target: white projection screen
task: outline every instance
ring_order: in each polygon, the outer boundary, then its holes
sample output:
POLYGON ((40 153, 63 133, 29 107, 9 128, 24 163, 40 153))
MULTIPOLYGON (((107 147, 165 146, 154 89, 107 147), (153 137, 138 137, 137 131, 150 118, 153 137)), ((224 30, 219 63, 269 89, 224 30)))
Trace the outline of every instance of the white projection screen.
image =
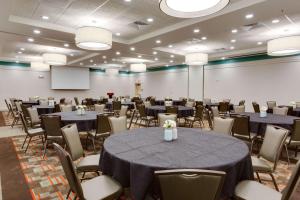
POLYGON ((89 68, 72 67, 58 66, 52 66, 51 69, 51 89, 58 90, 86 90, 90 89, 90 75, 89 68))

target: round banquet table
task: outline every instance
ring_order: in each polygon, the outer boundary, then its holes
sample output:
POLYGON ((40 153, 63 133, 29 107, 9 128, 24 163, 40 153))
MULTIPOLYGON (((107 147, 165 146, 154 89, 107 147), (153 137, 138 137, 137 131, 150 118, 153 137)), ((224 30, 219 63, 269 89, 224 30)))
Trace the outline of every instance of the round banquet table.
POLYGON ((94 111, 85 111, 87 112, 83 115, 77 115, 76 111, 72 111, 74 112, 63 112, 53 113, 49 115, 57 115, 61 116, 61 120, 64 126, 65 125, 76 123, 77 125, 78 131, 89 131, 95 129, 96 125, 96 120, 98 113, 94 111))
MULTIPOLYGON (((219 109, 219 103, 208 103, 207 105, 206 103, 206 108, 209 109, 211 109, 211 107, 218 107, 219 109)), ((229 110, 234 110, 234 105, 231 103, 229 103, 229 110)))
POLYGON ((226 177, 222 193, 224 198, 233 196, 235 187, 239 181, 253 179, 253 169, 248 147, 244 142, 233 137, 211 132, 205 132, 198 129, 182 128, 178 128, 178 140, 171 142, 165 142, 163 139, 163 128, 143 128, 141 129, 136 129, 113 135, 105 140, 100 161, 100 167, 103 173, 111 176, 115 179, 120 182, 123 187, 130 187, 133 199, 142 200, 148 192, 156 190, 158 186, 154 183, 154 171, 168 169, 185 169, 189 168, 226 171, 226 177))
POLYGON ((55 109, 54 106, 42 105, 33 105, 32 107, 37 109, 38 114, 41 115, 45 114, 49 114, 53 113, 55 109))
MULTIPOLYGON (((165 104, 165 100, 155 100, 155 105, 157 105, 164 106, 165 104)), ((172 100, 174 106, 175 105, 177 106, 182 105, 182 100, 172 100)))
MULTIPOLYGON (((158 113, 165 113, 166 111, 166 107, 164 106, 151 106, 146 108, 146 113, 147 115, 157 117, 158 113)), ((194 112, 193 108, 189 107, 182 106, 178 106, 178 117, 184 117, 193 116, 194 112)))
MULTIPOLYGON (((128 109, 131 109, 129 110, 134 109, 134 102, 122 102, 121 105, 128 106, 128 109)), ((112 110, 112 102, 107 102, 106 104, 106 108, 109 110, 112 110)))
POLYGON ((269 113, 267 113, 267 117, 260 117, 260 113, 254 113, 246 112, 240 114, 248 116, 250 117, 250 124, 251 132, 262 134, 265 132, 266 126, 268 124, 280 126, 287 129, 291 130, 294 122, 294 119, 300 119, 300 118, 294 116, 284 115, 277 115, 269 113))

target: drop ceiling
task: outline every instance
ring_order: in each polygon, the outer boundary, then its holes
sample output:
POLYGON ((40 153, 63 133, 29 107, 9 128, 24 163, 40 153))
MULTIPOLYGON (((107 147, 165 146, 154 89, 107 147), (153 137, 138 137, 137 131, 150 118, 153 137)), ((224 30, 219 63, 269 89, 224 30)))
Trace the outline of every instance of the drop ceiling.
POLYGON ((120 66, 126 70, 131 60, 141 59, 146 60, 149 67, 180 64, 184 63, 184 54, 197 51, 209 53, 211 59, 217 59, 247 54, 266 52, 266 42, 271 39, 289 35, 300 34, 300 0, 231 0, 229 5, 223 10, 212 15, 200 18, 186 19, 177 18, 166 15, 158 8, 159 0, 132 0, 128 2, 120 0, 0 0, 1 5, 0 12, 0 60, 27 62, 40 60, 42 54, 48 52, 62 53, 68 55, 68 65, 73 66, 101 68, 120 66), (87 51, 77 48, 74 42, 74 32, 79 27, 89 25, 102 27, 113 31, 113 48, 106 51, 87 51), (42 31, 38 36, 32 32, 36 29, 42 31), (248 19, 244 18, 248 14, 253 14, 254 18, 248 19), (27 42, 28 37, 34 38, 34 42, 27 42), (49 20, 43 20, 41 16, 48 16, 49 20), (280 19, 279 23, 271 23, 275 19, 280 19), (231 33, 233 29, 239 30, 236 34, 231 33), (154 22, 148 22, 147 18, 152 18, 154 22), (193 29, 200 29, 196 34, 193 29), (69 48, 63 45, 69 43, 69 48), (157 44, 158 39, 161 43, 157 44))

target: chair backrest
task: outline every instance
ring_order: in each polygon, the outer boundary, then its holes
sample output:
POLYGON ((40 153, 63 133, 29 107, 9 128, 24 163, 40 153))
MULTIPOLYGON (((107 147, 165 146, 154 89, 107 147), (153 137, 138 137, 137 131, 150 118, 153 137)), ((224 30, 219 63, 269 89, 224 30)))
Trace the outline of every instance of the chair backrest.
POLYGON ((65 98, 61 98, 59 104, 65 104, 65 98))
POLYGON ((24 116, 24 114, 20 113, 20 116, 23 127, 26 134, 28 134, 28 129, 26 120, 24 116))
POLYGON ((110 133, 111 131, 111 127, 109 122, 109 118, 108 115, 100 114, 101 115, 97 115, 96 133, 110 133))
POLYGON ((61 112, 61 108, 59 104, 55 104, 54 107, 54 111, 57 112, 61 112))
POLYGON ((16 108, 15 101, 18 99, 14 98, 9 98, 10 102, 11 105, 14 110, 16 108))
POLYGON ((239 106, 245 105, 245 100, 241 100, 240 102, 239 100, 239 106))
POLYGON ((60 108, 61 112, 71 112, 73 107, 72 105, 60 105, 60 108))
POLYGON ((16 108, 16 109, 18 112, 22 112, 21 104, 22 106, 22 101, 17 101, 15 102, 16 108))
POLYGON ((139 104, 138 106, 137 104, 137 109, 141 117, 146 117, 147 116, 146 112, 146 108, 145 105, 141 104, 139 104))
POLYGON ((120 113, 119 111, 119 116, 123 116, 127 117, 128 106, 126 106, 122 105, 121 108, 120 113))
POLYGON ((229 102, 219 102, 219 112, 228 112, 229 110, 229 102))
POLYGON ((115 110, 120 110, 121 108, 121 104, 122 106, 121 101, 113 101, 112 104, 112 108, 115 112, 115 110))
POLYGON ((213 117, 219 117, 220 115, 219 114, 219 110, 217 106, 213 106, 212 108, 211 106, 211 109, 213 117))
POLYGON ((234 106, 234 112, 237 113, 244 113, 245 111, 245 105, 240 105, 238 106, 234 106))
POLYGON ((282 148, 285 142, 288 135, 289 131, 283 128, 275 126, 268 125, 266 129, 266 130, 263 143, 261 147, 260 151, 258 155, 260 157, 262 157, 267 160, 274 163, 274 165, 273 169, 275 170, 277 165, 277 162, 279 158, 282 148))
POLYGON ((206 111, 205 111, 209 126, 210 129, 213 129, 213 125, 211 113, 208 108, 207 110, 206 108, 206 111))
POLYGON ((149 101, 145 101, 144 103, 145 107, 149 107, 152 106, 151 102, 149 101))
POLYGON ((300 119, 295 119, 293 125, 293 129, 291 133, 291 140, 294 141, 300 141, 300 119))
POLYGON ((98 113, 104 113, 105 105, 106 104, 95 104, 95 111, 98 113))
POLYGON ((273 114, 280 115, 287 115, 288 111, 288 107, 273 107, 273 114))
POLYGON ((267 101, 267 105, 268 109, 274 109, 272 108, 276 107, 276 101, 267 101))
POLYGON ((232 129, 232 133, 234 137, 234 134, 242 135, 244 136, 248 136, 250 140, 250 118, 249 116, 237 115, 231 115, 231 119, 232 117, 234 120, 233 126, 232 129))
POLYGON ((190 169, 183 169, 181 170, 173 170, 155 171, 155 175, 158 179, 161 190, 162 198, 164 200, 197 200, 201 199, 210 200, 219 200, 226 174, 225 172, 215 171, 202 170, 190 169))
POLYGON ((203 101, 196 101, 195 104, 196 108, 198 106, 203 106, 203 101))
POLYGON ((187 101, 185 105, 187 107, 191 107, 191 108, 195 106, 195 102, 191 101, 187 101))
POLYGON ((258 103, 254 102, 252 102, 253 108, 255 112, 256 113, 260 113, 260 107, 258 103))
POLYGON ((127 130, 127 118, 123 116, 121 117, 109 117, 109 122, 111 127, 112 133, 112 134, 120 132, 127 130))
POLYGON ((214 117, 213 131, 219 133, 228 134, 226 135, 231 135, 232 127, 233 127, 234 119, 232 118, 228 118, 214 117))
POLYGON ((197 107, 196 105, 196 110, 195 117, 198 118, 203 119, 203 115, 204 107, 203 105, 198 105, 197 107))
POLYGON ((62 134, 69 150, 71 156, 73 161, 77 160, 83 156, 84 156, 84 152, 80 139, 79 133, 76 124, 70 124, 68 125, 67 125, 62 128, 61 127, 62 134))
POLYGON ((157 103, 155 103, 155 99, 154 98, 150 98, 150 101, 149 99, 151 106, 153 106, 157 103))
POLYGON ((75 193, 79 199, 84 199, 84 197, 82 187, 80 182, 76 174, 75 168, 73 164, 72 160, 69 154, 59 145, 55 143, 53 144, 54 148, 58 156, 64 171, 70 187, 71 191, 75 193))
POLYGON ((43 115, 42 117, 41 115, 42 125, 43 129, 44 129, 47 136, 62 136, 61 130, 62 124, 61 120, 61 116, 57 115, 43 115))
POLYGON ((29 115, 30 119, 32 124, 37 123, 41 122, 40 121, 40 119, 36 108, 27 107, 29 108, 27 108, 29 115))
POLYGON ((281 200, 289 200, 293 195, 296 189, 300 183, 300 159, 296 164, 296 165, 293 170, 292 175, 290 177, 286 187, 282 192, 282 196, 281 200))
POLYGON ((177 115, 175 114, 163 113, 159 113, 158 116, 159 126, 162 127, 163 127, 164 124, 166 120, 172 120, 176 122, 177 120, 177 115))
POLYGON ((177 114, 178 112, 178 107, 174 106, 166 106, 166 113, 173 114, 177 114))
POLYGON ((75 104, 78 105, 80 104, 78 98, 79 97, 74 97, 75 104))
POLYGON ((26 118, 30 118, 29 113, 27 109, 27 108, 31 106, 27 105, 21 104, 21 109, 23 114, 25 118, 26 120, 26 118))
POLYGON ((10 109, 8 101, 5 99, 5 103, 7 107, 7 108, 10 112, 10 109))
POLYGON ((181 101, 180 105, 185 106, 186 106, 187 100, 186 98, 183 98, 181 101))

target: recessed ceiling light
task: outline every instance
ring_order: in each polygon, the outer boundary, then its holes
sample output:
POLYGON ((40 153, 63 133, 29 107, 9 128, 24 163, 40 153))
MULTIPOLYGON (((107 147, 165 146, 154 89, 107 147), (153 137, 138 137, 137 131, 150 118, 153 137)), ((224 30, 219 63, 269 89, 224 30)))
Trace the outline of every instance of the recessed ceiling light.
POLYGON ((65 47, 69 47, 69 44, 65 43, 64 46, 65 47))
POLYGON ((93 65, 96 66, 96 64, 93 65))
POLYGON ((262 42, 257 42, 257 45, 262 45, 264 43, 262 42))
POLYGON ((141 58, 143 56, 139 55, 138 54, 138 58, 141 58))
POLYGON ((200 29, 194 29, 193 32, 195 33, 199 33, 200 31, 200 29))
POLYGON ((117 50, 116 55, 120 55, 120 52, 118 51, 117 50))
POLYGON ((71 57, 75 56, 73 55, 75 54, 70 54, 71 57))
POLYGON ((155 51, 152 53, 155 55, 158 53, 155 51))
POLYGON ((80 63, 81 67, 83 64, 84 63, 80 63))
POLYGON ((237 29, 234 29, 230 32, 235 33, 239 32, 238 31, 237 29))
POLYGON ((91 58, 90 62, 93 63, 94 62, 91 58))
POLYGON ((22 54, 24 52, 19 51, 18 54, 22 54))
POLYGON ((131 2, 131 0, 123 0, 126 2, 131 2))
POLYGON ((149 18, 148 17, 147 22, 153 22, 154 21, 153 18, 149 18))
POLYGON ((276 19, 272 20, 272 24, 273 22, 275 24, 280 22, 280 20, 279 19, 276 19))
POLYGON ((171 58, 174 58, 174 55, 170 55, 171 58))
POLYGON ((169 48, 172 48, 174 46, 172 45, 168 45, 169 48))
POLYGON ((204 40, 207 40, 207 37, 203 37, 200 39, 204 40))
POLYGON ((175 61, 171 60, 168 62, 172 63, 175 61))
POLYGON ((227 58, 225 57, 220 58, 223 60, 224 60, 227 58))
POLYGON ((153 59, 156 61, 158 61, 158 58, 153 59))
POLYGON ((114 34, 117 36, 120 36, 122 34, 118 32, 119 33, 114 34))
POLYGON ((104 59, 108 58, 104 55, 101 57, 104 59))
POLYGON ((254 17, 254 14, 248 14, 244 17, 247 19, 250 19, 254 17))
POLYGON ((159 44, 161 43, 161 40, 156 40, 156 43, 159 44))
POLYGON ((40 34, 42 32, 40 30, 36 29, 32 31, 34 32, 32 33, 36 34, 40 34))
POLYGON ((20 48, 21 51, 25 51, 25 48, 20 48))
POLYGON ((48 20, 50 18, 47 16, 42 16, 43 21, 44 20, 48 20))
POLYGON ((29 41, 27 42, 34 42, 34 40, 35 39, 31 38, 26 39, 29 41))
POLYGON ((131 47, 130 49, 131 51, 135 51, 135 47, 131 47))
POLYGON ((237 40, 233 39, 232 38, 231 43, 235 43, 236 41, 237 40))
POLYGON ((230 47, 231 51, 232 50, 236 48, 233 46, 230 47))

